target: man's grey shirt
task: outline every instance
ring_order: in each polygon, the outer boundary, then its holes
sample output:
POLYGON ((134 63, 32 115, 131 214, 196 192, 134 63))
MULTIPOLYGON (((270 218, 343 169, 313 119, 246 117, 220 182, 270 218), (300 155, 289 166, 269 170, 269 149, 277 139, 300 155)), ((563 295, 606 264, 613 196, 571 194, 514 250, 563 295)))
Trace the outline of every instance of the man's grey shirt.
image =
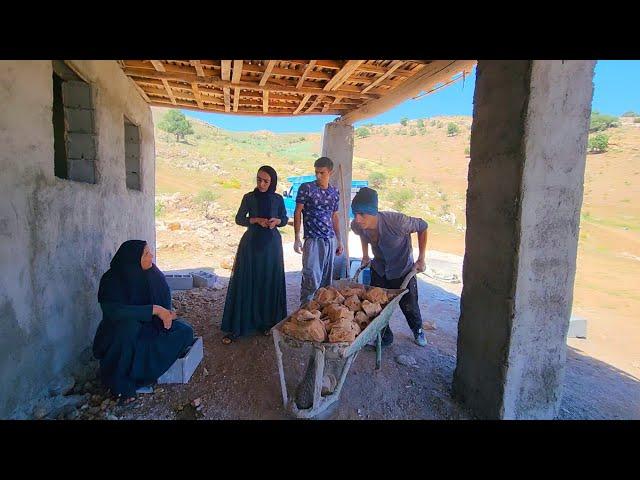
POLYGON ((362 229, 352 220, 351 227, 353 232, 365 239, 371 244, 374 257, 370 265, 378 275, 384 276, 388 279, 395 279, 405 276, 411 269, 414 263, 412 248, 411 234, 423 231, 428 228, 427 222, 420 218, 412 217, 396 212, 378 211, 378 244, 373 243, 366 230, 362 229))

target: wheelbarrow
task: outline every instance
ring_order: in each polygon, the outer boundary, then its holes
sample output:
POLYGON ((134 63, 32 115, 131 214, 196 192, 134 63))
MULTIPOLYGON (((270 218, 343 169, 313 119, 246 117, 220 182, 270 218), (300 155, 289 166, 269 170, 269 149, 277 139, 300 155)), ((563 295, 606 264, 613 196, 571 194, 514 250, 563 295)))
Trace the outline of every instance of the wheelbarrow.
MULTIPOLYGON (((406 276, 399 289, 384 289, 392 299, 377 316, 356 338, 353 343, 343 342, 336 343, 303 341, 285 334, 281 329, 287 317, 273 327, 272 332, 275 348, 284 409, 295 417, 309 419, 317 416, 338 400, 348 372, 361 349, 375 340, 376 356, 375 369, 379 370, 381 366, 382 344, 382 331, 388 324, 402 297, 408 292, 407 285, 417 272, 414 268, 406 276), (311 346, 311 353, 303 378, 293 392, 288 389, 284 371, 283 353, 292 354, 295 349, 307 349, 311 346)), ((332 282, 332 286, 338 289, 359 286, 369 290, 375 287, 358 284, 355 281, 362 270, 369 265, 362 265, 351 279, 343 279, 332 282)))

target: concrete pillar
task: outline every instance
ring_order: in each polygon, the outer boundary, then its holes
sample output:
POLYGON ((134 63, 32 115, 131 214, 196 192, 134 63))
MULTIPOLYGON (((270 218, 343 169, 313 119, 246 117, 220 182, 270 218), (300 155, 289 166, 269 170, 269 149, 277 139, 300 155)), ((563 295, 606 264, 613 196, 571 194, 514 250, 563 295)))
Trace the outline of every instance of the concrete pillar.
MULTIPOLYGON (((346 248, 348 242, 349 220, 349 211, 351 199, 352 166, 353 160, 354 136, 354 129, 352 125, 336 122, 335 121, 325 125, 324 133, 322 139, 321 155, 328 157, 334 162, 334 170, 330 183, 340 190, 340 203, 339 210, 342 241, 346 248)), ((344 277, 347 271, 343 272, 344 266, 340 270, 340 278, 344 277)))
POLYGON ((592 82, 595 61, 480 61, 477 68, 466 210, 467 224, 460 320, 458 327, 457 363, 453 383, 454 395, 483 418, 518 419, 552 419, 558 414, 566 355, 566 339, 572 303, 587 141, 593 86, 592 82))

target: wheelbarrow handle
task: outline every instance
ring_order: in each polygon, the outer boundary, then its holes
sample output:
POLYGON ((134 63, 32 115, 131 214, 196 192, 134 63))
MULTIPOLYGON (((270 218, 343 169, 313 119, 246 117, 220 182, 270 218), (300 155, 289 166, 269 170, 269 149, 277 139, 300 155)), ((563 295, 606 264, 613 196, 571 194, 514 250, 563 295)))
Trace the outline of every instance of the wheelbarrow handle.
POLYGON ((414 276, 418 273, 416 269, 412 267, 412 270, 407 274, 399 288, 402 290, 406 289, 409 283, 414 276))
POLYGON ((361 272, 367 268, 370 264, 370 262, 369 262, 365 264, 361 264, 361 265, 357 270, 354 275, 351 279, 351 281, 356 282, 361 272))

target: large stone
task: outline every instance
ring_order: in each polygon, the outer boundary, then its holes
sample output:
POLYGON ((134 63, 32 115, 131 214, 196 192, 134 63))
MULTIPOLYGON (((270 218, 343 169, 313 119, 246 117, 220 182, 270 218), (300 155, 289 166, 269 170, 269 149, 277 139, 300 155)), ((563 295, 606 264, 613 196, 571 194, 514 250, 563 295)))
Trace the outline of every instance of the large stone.
POLYGON ((55 380, 49 384, 48 390, 50 395, 54 397, 57 396, 63 396, 70 392, 75 386, 75 381, 73 377, 69 376, 65 376, 55 380))
POLYGON ((62 414, 66 414, 78 407, 88 400, 87 395, 71 395, 69 396, 59 396, 46 398, 38 402, 34 407, 32 415, 35 419, 40 419, 47 418, 54 419, 62 414))
POLYGON ((407 366, 416 366, 417 362, 415 358, 409 355, 403 354, 396 356, 396 362, 402 365, 407 366))

